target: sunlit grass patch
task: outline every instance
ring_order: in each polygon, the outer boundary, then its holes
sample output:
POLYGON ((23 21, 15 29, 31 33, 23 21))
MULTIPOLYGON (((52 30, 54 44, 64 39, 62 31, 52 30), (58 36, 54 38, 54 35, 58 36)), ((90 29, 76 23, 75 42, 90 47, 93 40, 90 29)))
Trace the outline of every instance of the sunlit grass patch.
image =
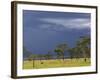
POLYGON ((84 58, 81 58, 77 59, 66 59, 64 60, 60 59, 46 60, 36 60, 32 61, 34 60, 28 61, 30 60, 25 60, 23 63, 23 69, 34 69, 47 68, 51 68, 64 67, 76 67, 89 66, 91 65, 90 58, 88 58, 85 62, 84 58))

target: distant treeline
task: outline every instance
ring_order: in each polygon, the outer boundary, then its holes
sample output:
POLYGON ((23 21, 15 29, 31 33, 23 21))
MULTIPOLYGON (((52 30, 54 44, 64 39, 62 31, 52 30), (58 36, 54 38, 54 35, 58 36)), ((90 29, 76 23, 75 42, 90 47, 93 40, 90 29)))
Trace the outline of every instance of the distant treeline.
POLYGON ((81 36, 76 42, 76 43, 75 47, 70 48, 67 43, 62 43, 57 45, 54 49, 55 50, 50 50, 46 53, 45 54, 41 54, 31 53, 28 51, 27 50, 24 46, 23 51, 27 53, 27 57, 23 59, 26 60, 42 60, 57 59, 63 59, 61 60, 67 59, 71 59, 76 58, 76 59, 80 58, 84 58, 86 62, 86 58, 90 58, 91 55, 90 52, 91 54, 90 50, 91 52, 90 48, 91 44, 90 46, 90 36, 81 36), (52 53, 53 52, 57 55, 53 55, 52 53), (66 54, 69 54, 69 56, 66 56, 66 54))

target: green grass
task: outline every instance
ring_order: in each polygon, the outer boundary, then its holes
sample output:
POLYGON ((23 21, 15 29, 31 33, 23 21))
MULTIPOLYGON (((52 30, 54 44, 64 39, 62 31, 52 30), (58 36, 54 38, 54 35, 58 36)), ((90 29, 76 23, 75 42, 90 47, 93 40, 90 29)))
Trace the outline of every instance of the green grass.
POLYGON ((42 61, 38 60, 34 60, 34 68, 33 65, 33 61, 28 61, 28 60, 23 62, 23 69, 33 69, 46 68, 51 68, 64 67, 76 67, 89 66, 91 65, 90 59, 89 57, 85 63, 84 58, 80 58, 78 59, 66 59, 63 61, 62 59, 50 60, 40 60, 42 61))

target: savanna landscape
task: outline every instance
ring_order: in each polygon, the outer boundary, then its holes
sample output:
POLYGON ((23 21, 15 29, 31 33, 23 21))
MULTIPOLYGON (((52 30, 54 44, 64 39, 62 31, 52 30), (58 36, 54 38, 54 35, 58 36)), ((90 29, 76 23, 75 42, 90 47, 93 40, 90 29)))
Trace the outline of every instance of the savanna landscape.
POLYGON ((70 67, 78 67, 91 66, 91 37, 90 18, 91 18, 89 13, 83 13, 65 12, 61 12, 43 11, 38 11, 24 10, 23 12, 24 16, 23 23, 23 44, 23 69, 36 69, 51 68, 70 67))
POLYGON ((52 51, 48 51, 48 52, 49 53, 40 55, 34 54, 29 55, 29 56, 25 61, 24 59, 23 65, 23 69, 34 69, 43 68, 47 68, 62 67, 77 67, 86 66, 90 66, 91 62, 90 57, 90 38, 88 37, 81 37, 79 41, 77 41, 77 43, 76 47, 72 48, 69 48, 67 44, 59 44, 54 50, 54 51, 56 55, 57 56, 51 55, 52 51), (70 57, 67 58, 66 56, 65 58, 66 52, 69 52, 70 56, 70 57))

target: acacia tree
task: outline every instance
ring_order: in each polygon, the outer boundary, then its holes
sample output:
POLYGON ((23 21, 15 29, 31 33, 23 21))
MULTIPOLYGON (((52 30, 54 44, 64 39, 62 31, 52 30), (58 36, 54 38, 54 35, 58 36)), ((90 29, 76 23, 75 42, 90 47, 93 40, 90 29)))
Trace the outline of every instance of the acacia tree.
POLYGON ((32 65, 34 69, 35 66, 35 60, 37 57, 37 55, 33 54, 31 54, 28 58, 28 60, 32 61, 32 65))
POLYGON ((85 37, 81 37, 77 43, 77 45, 81 50, 82 54, 85 59, 84 60, 86 63, 86 58, 89 57, 90 57, 90 37, 86 36, 85 37), (88 55, 88 56, 87 57, 87 55, 88 55))
POLYGON ((48 59, 52 59, 52 57, 53 57, 51 53, 53 51, 48 51, 47 56, 48 54, 48 59))
POLYGON ((51 59, 52 57, 52 55, 48 53, 49 54, 46 54, 44 55, 47 60, 51 59))
POLYGON ((33 54, 28 50, 27 49, 24 45, 23 48, 23 59, 26 59, 31 55, 33 54))
POLYGON ((40 61, 40 63, 43 63, 42 60, 44 56, 41 54, 37 55, 37 56, 40 61))
POLYGON ((70 54, 70 59, 76 58, 75 57, 75 48, 69 48, 68 51, 70 54))
POLYGON ((59 48, 57 48, 53 51, 57 53, 57 59, 62 58, 62 60, 64 60, 63 56, 62 52, 63 54, 63 50, 59 48))
POLYGON ((68 46, 65 42, 64 44, 60 44, 57 46, 58 50, 62 55, 62 58, 64 61, 65 57, 65 53, 68 49, 68 46))

